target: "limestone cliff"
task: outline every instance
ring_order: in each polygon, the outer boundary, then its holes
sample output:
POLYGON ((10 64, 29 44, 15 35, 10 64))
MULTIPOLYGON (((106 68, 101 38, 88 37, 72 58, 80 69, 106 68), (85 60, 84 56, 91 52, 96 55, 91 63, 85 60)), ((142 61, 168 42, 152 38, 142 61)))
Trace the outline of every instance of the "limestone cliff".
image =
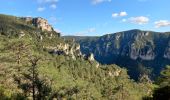
POLYGON ((83 57, 83 56, 80 51, 80 45, 79 44, 75 44, 74 42, 74 44, 64 43, 60 43, 58 44, 54 47, 55 46, 51 47, 47 46, 49 47, 43 47, 48 50, 49 50, 49 52, 57 55, 61 55, 70 56, 74 59, 76 59, 78 57, 83 57))
POLYGON ((164 52, 164 57, 168 59, 170 59, 170 40, 164 52))
POLYGON ((49 24, 47 20, 40 17, 35 18, 29 17, 23 17, 22 19, 26 21, 27 23, 31 24, 36 27, 42 30, 43 31, 53 31, 53 27, 49 24))
POLYGON ((160 69, 170 64, 170 33, 168 32, 156 32, 148 31, 134 30, 130 30, 128 31, 119 32, 117 33, 104 35, 100 37, 73 37, 71 38, 75 38, 78 43, 80 43, 81 48, 81 52, 84 54, 88 54, 93 53, 96 60, 103 64, 118 64, 119 66, 123 66, 127 68, 129 70, 129 74, 135 79, 139 78, 137 76, 146 71, 144 71, 145 67, 150 67, 148 68, 153 69, 153 73, 155 74, 159 74, 160 69), (139 68, 141 64, 143 69, 139 68))

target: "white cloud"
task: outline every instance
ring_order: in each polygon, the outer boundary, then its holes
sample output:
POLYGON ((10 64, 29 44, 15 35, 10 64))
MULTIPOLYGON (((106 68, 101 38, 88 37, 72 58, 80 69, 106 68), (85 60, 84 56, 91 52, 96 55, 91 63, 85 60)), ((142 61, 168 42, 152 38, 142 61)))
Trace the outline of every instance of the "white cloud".
POLYGON ((120 15, 117 13, 112 13, 112 17, 118 17, 120 15))
POLYGON ((115 17, 113 18, 118 17, 123 17, 128 15, 127 12, 123 11, 119 13, 112 13, 112 17, 115 17))
POLYGON ((123 11, 124 12, 120 12, 119 16, 127 16, 127 12, 123 11))
POLYGON ((95 4, 99 4, 105 2, 111 2, 113 0, 92 0, 92 4, 97 5, 95 4))
POLYGON ((163 27, 170 26, 170 21, 166 20, 160 20, 155 22, 155 27, 158 28, 163 27))
POLYGON ((39 12, 42 12, 43 11, 47 8, 44 7, 40 7, 36 10, 39 12))
POLYGON ((144 16, 140 16, 138 17, 132 17, 127 20, 130 22, 136 24, 142 25, 143 24, 147 24, 149 22, 149 18, 144 16))
POLYGON ((57 3, 59 1, 57 0, 36 0, 40 3, 57 3))
MULTIPOLYGON (((38 4, 41 6, 43 5, 47 7, 46 8, 49 7, 47 8, 56 9, 57 7, 57 5, 56 5, 59 0, 37 0, 38 4)), ((45 8, 46 7, 40 7, 36 10, 40 12, 41 12, 45 10, 45 8)))
POLYGON ((56 4, 52 4, 51 6, 50 4, 50 8, 55 9, 57 8, 56 4))

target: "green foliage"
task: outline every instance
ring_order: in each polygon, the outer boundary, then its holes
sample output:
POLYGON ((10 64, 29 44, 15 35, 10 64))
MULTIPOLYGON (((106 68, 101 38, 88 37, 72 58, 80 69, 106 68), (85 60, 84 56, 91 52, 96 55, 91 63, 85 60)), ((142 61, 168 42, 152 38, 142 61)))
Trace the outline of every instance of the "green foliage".
POLYGON ((19 39, 20 40, 15 39, 10 43, 5 40, 6 44, 1 41, 3 49, 1 53, 1 61, 1 67, 3 73, 0 74, 1 80, 1 85, 5 87, 5 91, 9 91, 11 92, 9 96, 6 96, 10 98, 14 98, 14 93, 18 98, 21 97, 28 98, 32 97, 31 93, 32 85, 32 80, 34 79, 31 74, 33 70, 31 66, 32 66, 29 60, 31 55, 36 55, 40 56, 42 60, 39 61, 36 66, 35 89, 38 93, 35 97, 39 97, 47 99, 50 98, 58 98, 65 99, 63 98, 72 99, 97 99, 101 98, 106 99, 110 99, 117 98, 117 100, 125 100, 129 99, 129 100, 133 97, 140 99, 144 93, 142 93, 142 89, 140 90, 140 86, 136 83, 129 79, 126 70, 122 69, 115 65, 99 65, 98 69, 96 66, 97 62, 96 61, 92 62, 79 58, 75 60, 68 56, 60 55, 52 55, 45 51, 40 50, 42 46, 37 46, 36 48, 34 42, 25 42, 19 39), (22 45, 30 44, 27 49, 20 50, 18 48, 22 45), (114 76, 114 73, 119 70, 121 70, 121 72, 118 76, 114 76), (19 54, 20 56, 20 63, 17 63, 18 59, 16 56, 19 54), (10 49, 14 47, 17 49, 10 49), (21 52, 22 53, 18 53, 18 50, 21 52), (9 83, 11 85, 5 85, 9 83), (9 43, 7 46, 6 43, 9 43), (18 70, 18 66, 20 66, 19 68, 18 70), (119 87, 122 86, 122 88, 119 87), (123 95, 123 99, 122 96, 120 96, 123 95))
POLYGON ((158 84, 162 87, 167 86, 169 86, 170 84, 170 66, 168 66, 163 70, 161 71, 161 75, 158 80, 157 83, 158 84))
POLYGON ((161 71, 161 75, 156 82, 156 86, 157 85, 154 90, 152 96, 144 98, 144 100, 169 100, 170 98, 170 66, 168 66, 163 70, 161 71))
MULTIPOLYGON (((71 100, 114 100, 141 100, 142 96, 147 96, 148 86, 142 83, 137 83, 130 79, 127 74, 127 70, 120 67, 116 65, 102 65, 95 61, 89 61, 85 59, 80 57, 76 57, 76 60, 69 56, 65 55, 60 55, 50 54, 48 50, 44 47, 54 47, 62 43, 66 42, 53 33, 43 32, 23 22, 15 17, 10 16, 0 15, 0 21, 4 21, 1 27, 3 28, 0 36, 0 94, 1 98, 9 100, 13 99, 19 100, 38 99, 47 100, 51 99, 64 100, 66 99, 71 100), (7 31, 10 28, 16 29, 16 36, 7 31), (19 31, 24 31, 26 35, 22 37, 19 37, 19 31), (42 41, 38 36, 43 36, 42 41), (55 36, 50 37, 52 33, 55 36), (5 28, 2 26, 6 24, 5 28), (21 24, 18 26, 16 25, 21 24), (6 31, 3 31, 5 29, 6 31)), ((74 44, 74 41, 68 44, 74 44)))

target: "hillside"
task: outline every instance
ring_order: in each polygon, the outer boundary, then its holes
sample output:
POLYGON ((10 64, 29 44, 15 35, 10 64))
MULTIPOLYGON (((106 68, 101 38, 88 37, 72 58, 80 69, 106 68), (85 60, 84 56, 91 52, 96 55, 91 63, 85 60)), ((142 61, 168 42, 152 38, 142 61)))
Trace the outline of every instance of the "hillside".
MULTIPOLYGON (((52 30, 46 30, 47 28, 42 29, 39 25, 34 25, 31 20, 29 23, 24 19, 20 17, 11 16, 5 15, 0 15, 0 96, 2 100, 42 100, 100 100, 98 99, 107 100, 141 100, 144 96, 151 96, 153 87, 151 81, 145 79, 137 83, 130 79, 127 73, 127 70, 116 65, 102 65, 93 59, 93 56, 82 55, 80 51, 80 45, 76 43, 72 40, 65 40, 61 38, 59 33, 52 30)), ((49 26, 48 24, 45 26, 49 26)))
POLYGON ((80 43, 82 53, 85 54, 93 53, 96 60, 103 64, 116 64, 120 66, 124 67, 128 69, 128 72, 131 77, 136 80, 140 77, 139 76, 147 74, 148 75, 152 78, 154 78, 159 75, 160 71, 165 68, 165 66, 170 64, 170 32, 164 32, 166 33, 148 31, 136 30, 128 30, 130 31, 126 31, 110 34, 109 34, 99 37, 71 37, 73 38, 78 42, 76 43, 80 43))

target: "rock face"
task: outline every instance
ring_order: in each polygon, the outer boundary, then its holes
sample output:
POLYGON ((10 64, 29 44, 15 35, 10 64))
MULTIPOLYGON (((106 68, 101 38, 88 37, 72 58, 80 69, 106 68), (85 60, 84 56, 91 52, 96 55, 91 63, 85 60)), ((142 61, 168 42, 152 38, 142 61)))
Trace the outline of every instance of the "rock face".
POLYGON ((47 30, 45 31, 52 31, 53 30, 52 26, 48 24, 48 21, 44 19, 39 17, 40 18, 33 18, 33 25, 34 25, 39 28, 43 30, 43 31, 47 30))
POLYGON ((61 43, 59 44, 55 47, 45 47, 43 48, 48 49, 49 52, 55 54, 60 55, 71 56, 75 61, 76 59, 76 57, 83 57, 83 55, 81 53, 80 49, 80 45, 78 44, 71 44, 65 43, 61 43))
POLYGON ((165 50, 164 55, 165 58, 170 59, 170 40, 168 44, 168 45, 165 50))
MULTIPOLYGON (((157 33, 144 31, 136 30, 132 30, 130 31, 120 32, 118 33, 105 35, 101 37, 94 41, 90 41, 90 42, 87 40, 81 41, 77 41, 80 43, 82 52, 85 53, 94 53, 94 54, 96 58, 101 57, 101 58, 105 57, 109 57, 111 56, 115 58, 115 57, 119 56, 128 56, 130 59, 135 60, 139 59, 147 61, 154 60, 159 54, 159 52, 154 52, 158 49, 156 45, 161 45, 161 44, 163 41, 164 40, 165 44, 169 36, 163 35, 163 33, 157 33), (158 40, 162 39, 161 41, 158 40), (163 36, 158 36, 161 35, 163 36)), ((167 54, 168 49, 168 47, 165 53, 165 56, 168 56, 168 52, 167 54)), ((164 57, 164 55, 160 55, 163 57, 164 57)), ((166 57, 166 58, 170 59, 167 57, 166 57)), ((107 58, 106 60, 108 60, 107 58)))
POLYGON ((131 47, 130 50, 130 58, 134 60, 137 60, 138 58, 144 60, 148 61, 146 60, 150 61, 148 60, 154 60, 155 58, 155 54, 153 48, 149 46, 146 46, 142 48, 137 49, 139 48, 131 47))
POLYGON ((29 17, 23 17, 22 19, 26 21, 26 22, 31 24, 40 29, 43 31, 53 31, 53 29, 51 25, 49 24, 47 20, 40 17, 35 18, 29 17))
POLYGON ((170 47, 167 47, 167 48, 164 55, 165 58, 170 59, 170 47))
POLYGON ((157 75, 162 68, 166 66, 164 65, 170 64, 170 33, 163 33, 147 31, 135 30, 129 30, 131 31, 117 32, 119 33, 109 34, 99 37, 89 37, 91 38, 83 37, 74 37, 78 43, 80 43, 81 48, 81 52, 84 54, 88 54, 93 53, 96 60, 103 64, 116 64, 120 66, 126 67, 129 71, 130 76, 131 76, 136 79, 138 78, 136 76, 140 75, 139 64, 140 64, 146 67, 155 68, 154 70, 153 68, 153 73, 157 75))
POLYGON ((95 59, 94 60, 94 55, 91 53, 88 58, 89 61, 94 61, 95 59))

